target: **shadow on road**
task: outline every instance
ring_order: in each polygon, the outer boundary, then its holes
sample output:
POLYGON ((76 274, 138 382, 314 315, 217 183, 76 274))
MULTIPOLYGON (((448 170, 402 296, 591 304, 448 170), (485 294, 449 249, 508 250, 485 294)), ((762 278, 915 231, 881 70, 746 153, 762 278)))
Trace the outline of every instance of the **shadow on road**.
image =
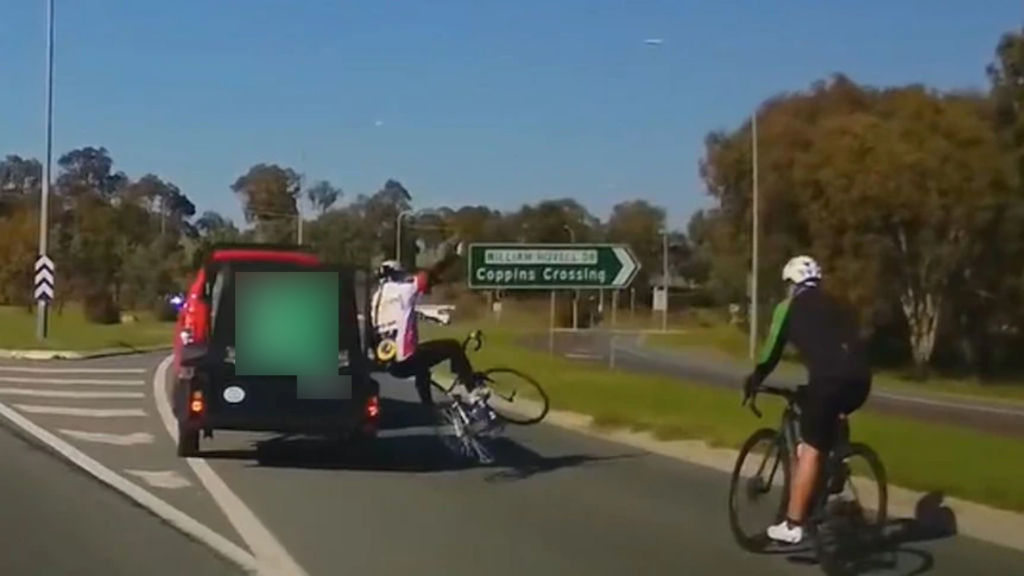
POLYGON ((456 471, 471 468, 488 468, 496 471, 486 477, 486 481, 495 482, 525 480, 536 475, 604 460, 613 460, 635 456, 630 454, 610 457, 600 457, 584 454, 573 454, 550 457, 544 456, 516 441, 506 437, 494 438, 488 445, 496 461, 486 466, 458 459, 442 444, 434 428, 435 420, 432 412, 415 402, 386 399, 382 403, 381 436, 369 443, 348 445, 339 443, 328 438, 312 436, 283 435, 255 442, 250 449, 232 450, 202 450, 200 457, 210 459, 252 460, 253 466, 268 467, 413 473, 456 471))
MULTIPOLYGON (((896 576, 916 576, 929 573, 934 566, 934 558, 928 551, 909 545, 952 537, 957 534, 957 522, 954 512, 943 504, 943 494, 934 492, 923 496, 916 504, 914 517, 894 519, 887 522, 880 541, 867 543, 856 537, 842 538, 838 544, 838 566, 828 570, 829 574, 847 576, 867 574, 882 574, 896 576)), ((800 549, 777 552, 787 554, 789 560, 796 563, 817 563, 813 550, 807 546, 800 549)))

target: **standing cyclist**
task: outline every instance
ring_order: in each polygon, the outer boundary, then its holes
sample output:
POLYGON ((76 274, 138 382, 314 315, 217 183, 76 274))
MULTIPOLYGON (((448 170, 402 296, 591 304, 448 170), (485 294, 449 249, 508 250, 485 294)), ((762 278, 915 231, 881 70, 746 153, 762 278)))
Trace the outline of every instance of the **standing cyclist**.
POLYGON ((808 384, 801 404, 800 437, 786 519, 766 529, 769 539, 789 544, 799 543, 803 538, 802 523, 806 515, 821 466, 822 455, 828 453, 834 444, 838 421, 864 404, 869 393, 872 377, 853 316, 821 288, 822 273, 817 263, 809 256, 797 256, 789 261, 783 269, 782 278, 787 284, 788 297, 775 308, 771 328, 755 371, 747 378, 744 390, 745 398, 750 396, 777 365, 787 342, 793 342, 808 371, 808 384))
POLYGON ((463 246, 460 242, 454 252, 450 251, 431 269, 410 274, 404 270, 399 262, 392 260, 384 261, 377 270, 378 287, 371 300, 371 321, 377 342, 388 341, 394 345, 394 356, 388 364, 388 373, 399 378, 415 378, 416 389, 424 405, 432 406, 431 385, 431 368, 447 360, 459 383, 470 391, 469 398, 471 403, 484 400, 485 388, 477 389, 473 371, 461 343, 453 339, 443 339, 419 342, 417 308, 421 296, 429 292, 442 273, 462 255, 463 246))

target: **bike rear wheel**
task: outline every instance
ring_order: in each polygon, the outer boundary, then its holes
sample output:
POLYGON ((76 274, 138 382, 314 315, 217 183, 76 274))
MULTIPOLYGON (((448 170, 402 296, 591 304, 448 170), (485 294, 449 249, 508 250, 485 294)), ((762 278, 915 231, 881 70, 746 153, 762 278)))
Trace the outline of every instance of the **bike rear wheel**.
POLYGON ((515 369, 500 367, 488 369, 478 375, 491 392, 487 402, 491 409, 506 422, 524 426, 538 423, 545 418, 549 410, 549 398, 538 382, 531 377, 515 369))
POLYGON ((830 462, 830 473, 823 486, 824 494, 819 497, 819 518, 814 524, 814 538, 817 555, 824 571, 829 574, 838 575, 859 573, 859 566, 868 562, 873 554, 882 551, 880 546, 887 517, 887 476, 880 458, 869 446, 861 443, 852 443, 830 462))
POLYGON ((729 518, 731 531, 739 546, 750 552, 761 552, 770 544, 765 530, 783 517, 788 501, 791 479, 790 458, 783 439, 777 430, 762 428, 753 433, 741 448, 731 478, 729 496, 729 518), (744 512, 748 506, 752 507, 759 503, 764 503, 756 520, 747 523, 744 512), (769 496, 773 489, 779 489, 777 499, 769 496))

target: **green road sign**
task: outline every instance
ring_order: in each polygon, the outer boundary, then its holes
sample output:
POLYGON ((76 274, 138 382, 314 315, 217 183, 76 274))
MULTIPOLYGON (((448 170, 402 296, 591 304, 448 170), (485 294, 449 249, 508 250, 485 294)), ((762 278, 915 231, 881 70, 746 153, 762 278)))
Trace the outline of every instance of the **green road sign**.
POLYGON ((469 247, 468 270, 469 278, 468 282, 471 289, 512 289, 533 290, 623 288, 630 284, 640 267, 638 262, 628 246, 615 244, 473 244, 469 247))

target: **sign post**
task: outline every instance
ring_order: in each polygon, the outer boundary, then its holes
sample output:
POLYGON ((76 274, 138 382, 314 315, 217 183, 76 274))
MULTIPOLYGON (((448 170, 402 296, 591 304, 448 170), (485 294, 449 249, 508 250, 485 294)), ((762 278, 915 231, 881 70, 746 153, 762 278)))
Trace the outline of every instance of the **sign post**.
POLYGON ((36 261, 34 268, 34 286, 33 295, 41 310, 41 314, 44 320, 39 323, 37 336, 41 340, 46 338, 47 334, 45 318, 47 304, 54 299, 55 274, 55 267, 53 262, 47 255, 43 254, 36 261))
POLYGON ((555 290, 621 289, 630 285, 641 266, 628 246, 619 244, 485 244, 470 244, 468 252, 468 287, 473 290, 551 290, 551 311, 549 341, 549 350, 554 351, 554 339, 556 308, 555 290))

